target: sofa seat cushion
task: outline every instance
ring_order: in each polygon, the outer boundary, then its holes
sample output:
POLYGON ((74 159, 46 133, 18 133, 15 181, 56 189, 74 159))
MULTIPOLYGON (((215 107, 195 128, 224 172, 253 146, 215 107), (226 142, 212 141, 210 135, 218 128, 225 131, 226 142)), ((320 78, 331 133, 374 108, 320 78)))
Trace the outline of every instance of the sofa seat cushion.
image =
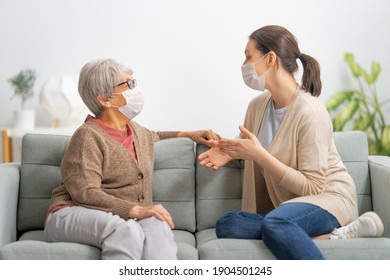
POLYGON ((197 249, 191 245, 187 243, 176 241, 177 247, 178 247, 177 258, 179 260, 198 260, 199 258, 197 249))
MULTIPOLYGON (((229 239, 217 239, 214 228, 198 232, 196 234, 198 245, 199 258, 208 260, 227 259, 235 260, 258 259, 275 259, 272 253, 261 240, 229 239)), ((319 247, 326 259, 333 260, 362 260, 375 259, 379 260, 390 259, 390 239, 386 238, 358 238, 346 240, 315 240, 316 245, 319 247)))
POLYGON ((20 236, 18 242, 11 243, 0 249, 0 259, 21 260, 47 260, 51 259, 58 260, 64 259, 73 260, 71 259, 80 260, 96 260, 101 259, 101 250, 96 247, 88 245, 76 243, 62 242, 56 242, 50 243, 45 241, 43 230, 35 230, 26 232, 20 236))
POLYGON ((174 236, 174 238, 178 247, 177 259, 182 260, 197 260, 198 258, 198 252, 196 248, 196 240, 194 234, 184 230, 173 230, 174 236))
POLYGON ((198 247, 207 242, 212 240, 217 239, 216 233, 215 232, 215 228, 210 228, 208 229, 207 229, 196 232, 196 240, 198 245, 197 245, 198 247))
MULTIPOLYGON (((18 242, 11 243, 0 249, 0 259, 10 259, 14 260, 21 259, 41 260, 52 259, 75 259, 79 260, 88 259, 101 259, 101 249, 88 245, 74 243, 56 242, 51 243, 45 242, 43 230, 36 230, 26 232, 20 237, 18 242)), ((174 237, 178 247, 178 252, 177 257, 181 260, 194 260, 198 259, 198 253, 196 247, 196 243, 195 236, 190 232, 182 230, 174 230, 174 237)))
POLYGON ((92 246, 81 244, 60 242, 52 243, 36 240, 23 240, 8 244, 0 249, 0 259, 17 260, 81 260, 96 260, 101 259, 101 250, 92 246))
POLYGON ((196 240, 194 234, 184 230, 173 230, 174 236, 175 241, 178 243, 184 243, 196 248, 196 240))
POLYGON ((40 241, 44 241, 45 243, 44 232, 43 230, 33 230, 24 233, 20 236, 19 241, 30 240, 40 241))
POLYGON ((341 240, 316 240, 315 242, 321 251, 324 255, 326 259, 341 260, 386 260, 390 259, 390 238, 355 238, 357 239, 341 240))
POLYGON ((199 259, 206 260, 249 260, 253 259, 264 260, 271 260, 275 258, 269 249, 264 245, 263 241, 259 240, 233 239, 217 239, 215 235, 215 229, 207 229, 197 233, 197 239, 199 243, 198 247, 199 259))

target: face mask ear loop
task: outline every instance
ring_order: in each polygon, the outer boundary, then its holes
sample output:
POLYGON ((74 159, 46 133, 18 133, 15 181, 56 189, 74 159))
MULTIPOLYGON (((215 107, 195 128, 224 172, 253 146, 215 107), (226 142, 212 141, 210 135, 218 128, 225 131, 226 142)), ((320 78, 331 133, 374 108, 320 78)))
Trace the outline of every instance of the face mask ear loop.
MULTIPOLYGON (((270 53, 266 53, 266 54, 262 56, 259 60, 253 63, 253 66, 256 73, 255 65, 270 53)), ((265 78, 265 75, 268 71, 270 68, 270 67, 260 76, 264 76, 265 78)))
POLYGON ((259 60, 253 63, 254 65, 258 63, 260 61, 266 56, 268 55, 268 53, 264 55, 259 59, 257 59, 259 60))
POLYGON ((108 103, 109 105, 109 107, 113 107, 118 109, 121 107, 116 105, 115 105, 110 102, 108 103))
POLYGON ((266 73, 270 70, 270 66, 263 74, 264 75, 261 75, 265 77, 266 73))
MULTIPOLYGON (((122 106, 119 106, 115 105, 108 101, 109 107, 113 107, 118 109, 122 106)), ((113 97, 109 97, 112 98, 116 96, 121 95, 123 94, 121 93, 112 93, 113 97)))

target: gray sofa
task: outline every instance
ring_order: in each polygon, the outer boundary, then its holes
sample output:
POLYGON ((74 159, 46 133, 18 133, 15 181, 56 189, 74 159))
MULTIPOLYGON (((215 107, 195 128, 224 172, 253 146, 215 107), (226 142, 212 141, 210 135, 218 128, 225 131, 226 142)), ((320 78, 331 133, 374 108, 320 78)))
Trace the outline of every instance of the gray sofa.
MULTIPOLYGON (((233 161, 216 172, 199 166, 196 156, 206 150, 206 146, 196 145, 189 139, 179 138, 160 141, 155 144, 155 167, 153 187, 154 203, 162 203, 172 214, 176 227, 174 231, 175 239, 178 245, 178 259, 274 259, 273 255, 260 240, 217 239, 214 228, 217 218, 226 211, 240 208, 243 161, 233 161)), ((59 165, 70 138, 66 136, 28 134, 22 140, 22 163, 0 164, 0 259, 101 259, 101 254, 98 248, 86 245, 73 243, 46 243, 43 238, 43 221, 49 205, 51 189, 60 183, 61 177, 59 165)), ((371 210, 376 211, 382 218, 385 228, 384 237, 347 240, 329 240, 315 241, 327 259, 390 259, 390 157, 368 156, 367 140, 363 132, 340 132, 333 135, 339 152, 357 185, 359 209, 360 213, 371 210)))

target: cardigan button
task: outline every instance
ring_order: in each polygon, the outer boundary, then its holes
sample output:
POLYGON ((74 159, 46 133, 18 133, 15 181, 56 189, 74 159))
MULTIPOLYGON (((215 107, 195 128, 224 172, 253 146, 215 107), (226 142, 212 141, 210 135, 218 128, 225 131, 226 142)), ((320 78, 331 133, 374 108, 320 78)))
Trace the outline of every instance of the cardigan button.
POLYGON ((138 177, 137 175, 138 180, 144 179, 143 178, 143 174, 142 173, 138 173, 138 177))
POLYGON ((142 194, 138 194, 137 197, 137 201, 142 203, 144 200, 144 196, 142 194))

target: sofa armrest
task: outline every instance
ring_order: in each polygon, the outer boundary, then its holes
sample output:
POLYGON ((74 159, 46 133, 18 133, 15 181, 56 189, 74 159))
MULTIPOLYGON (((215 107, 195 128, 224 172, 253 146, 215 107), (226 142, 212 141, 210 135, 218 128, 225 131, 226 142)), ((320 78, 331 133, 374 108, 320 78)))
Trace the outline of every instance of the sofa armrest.
POLYGON ((369 164, 371 183, 372 197, 373 209, 381 218, 384 224, 384 236, 390 237, 390 177, 390 157, 384 156, 369 156, 369 164))
POLYGON ((16 241, 17 237, 17 213, 18 199, 20 176, 20 163, 4 163, 0 165, 0 248, 8 243, 16 241))

